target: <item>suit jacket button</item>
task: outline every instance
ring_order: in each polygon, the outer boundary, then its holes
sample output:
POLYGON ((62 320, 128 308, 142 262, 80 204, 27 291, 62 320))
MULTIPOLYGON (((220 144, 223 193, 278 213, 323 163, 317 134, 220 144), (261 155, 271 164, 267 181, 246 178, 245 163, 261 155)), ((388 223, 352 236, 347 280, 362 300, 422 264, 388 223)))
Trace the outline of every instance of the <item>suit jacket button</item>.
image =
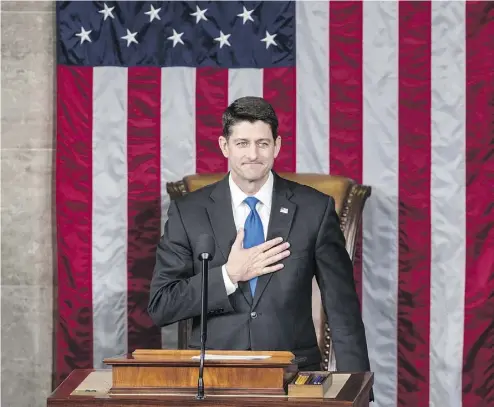
POLYGON ((257 313, 255 312, 251 312, 250 316, 252 317, 250 318, 257 318, 257 313))

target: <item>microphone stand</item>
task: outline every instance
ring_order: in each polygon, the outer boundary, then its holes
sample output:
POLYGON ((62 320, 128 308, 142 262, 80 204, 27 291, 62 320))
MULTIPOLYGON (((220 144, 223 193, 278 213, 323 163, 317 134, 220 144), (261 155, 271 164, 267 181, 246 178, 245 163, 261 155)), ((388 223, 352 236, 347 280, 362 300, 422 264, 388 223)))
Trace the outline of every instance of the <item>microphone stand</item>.
POLYGON ((209 257, 208 253, 201 253, 202 269, 201 299, 201 346, 200 361, 198 383, 198 391, 196 399, 201 400, 205 398, 204 391, 204 384, 203 375, 205 356, 206 345, 207 335, 207 311, 208 277, 209 257))

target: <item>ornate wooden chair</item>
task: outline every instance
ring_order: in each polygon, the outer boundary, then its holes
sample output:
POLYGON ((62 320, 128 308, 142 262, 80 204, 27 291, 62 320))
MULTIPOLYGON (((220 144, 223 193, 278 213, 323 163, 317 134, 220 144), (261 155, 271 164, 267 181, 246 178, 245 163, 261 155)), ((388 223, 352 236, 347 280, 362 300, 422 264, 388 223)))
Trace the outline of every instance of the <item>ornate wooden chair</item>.
MULTIPOLYGON (((341 228, 346 239, 346 248, 353 262, 354 261, 357 237, 360 228, 363 209, 367 199, 371 194, 371 187, 358 184, 353 180, 345 177, 322 174, 296 173, 278 173, 283 177, 312 187, 335 198, 336 210, 340 218, 341 228)), ((319 289, 314 278, 313 287, 313 319, 319 346, 322 356, 322 369, 327 370, 335 370, 335 362, 330 330, 327 323, 327 319, 322 306, 319 289)), ((167 183, 167 190, 172 200, 205 186, 218 181, 226 175, 222 173, 209 173, 207 174, 196 174, 187 176, 179 181, 167 183)), ((191 320, 179 321, 178 332, 178 349, 187 349, 191 320)))

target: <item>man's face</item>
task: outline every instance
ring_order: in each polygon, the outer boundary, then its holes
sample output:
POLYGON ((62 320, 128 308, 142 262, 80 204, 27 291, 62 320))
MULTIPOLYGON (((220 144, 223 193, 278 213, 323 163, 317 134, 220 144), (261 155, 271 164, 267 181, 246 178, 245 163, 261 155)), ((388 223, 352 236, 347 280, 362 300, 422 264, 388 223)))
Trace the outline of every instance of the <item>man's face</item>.
POLYGON ((224 156, 228 158, 230 168, 233 174, 241 181, 245 181, 254 182, 263 179, 273 167, 274 160, 278 155, 281 145, 281 138, 277 137, 276 141, 274 140, 270 126, 262 121, 258 121, 251 123, 247 121, 237 123, 232 128, 231 134, 228 140, 222 136, 219 139, 219 144, 224 156))

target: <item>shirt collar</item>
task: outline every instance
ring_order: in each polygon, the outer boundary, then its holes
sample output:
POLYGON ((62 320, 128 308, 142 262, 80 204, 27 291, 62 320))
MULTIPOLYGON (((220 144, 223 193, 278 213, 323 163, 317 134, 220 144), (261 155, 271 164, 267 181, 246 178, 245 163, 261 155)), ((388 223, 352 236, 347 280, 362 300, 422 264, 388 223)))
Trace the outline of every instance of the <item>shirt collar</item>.
MULTIPOLYGON (((274 178, 271 170, 267 180, 260 189, 254 196, 269 210, 271 209, 273 187, 274 183, 274 178)), ((243 192, 237 185, 233 180, 230 173, 229 178, 229 183, 231 194, 232 201, 234 208, 238 208, 244 200, 248 195, 243 192)))

